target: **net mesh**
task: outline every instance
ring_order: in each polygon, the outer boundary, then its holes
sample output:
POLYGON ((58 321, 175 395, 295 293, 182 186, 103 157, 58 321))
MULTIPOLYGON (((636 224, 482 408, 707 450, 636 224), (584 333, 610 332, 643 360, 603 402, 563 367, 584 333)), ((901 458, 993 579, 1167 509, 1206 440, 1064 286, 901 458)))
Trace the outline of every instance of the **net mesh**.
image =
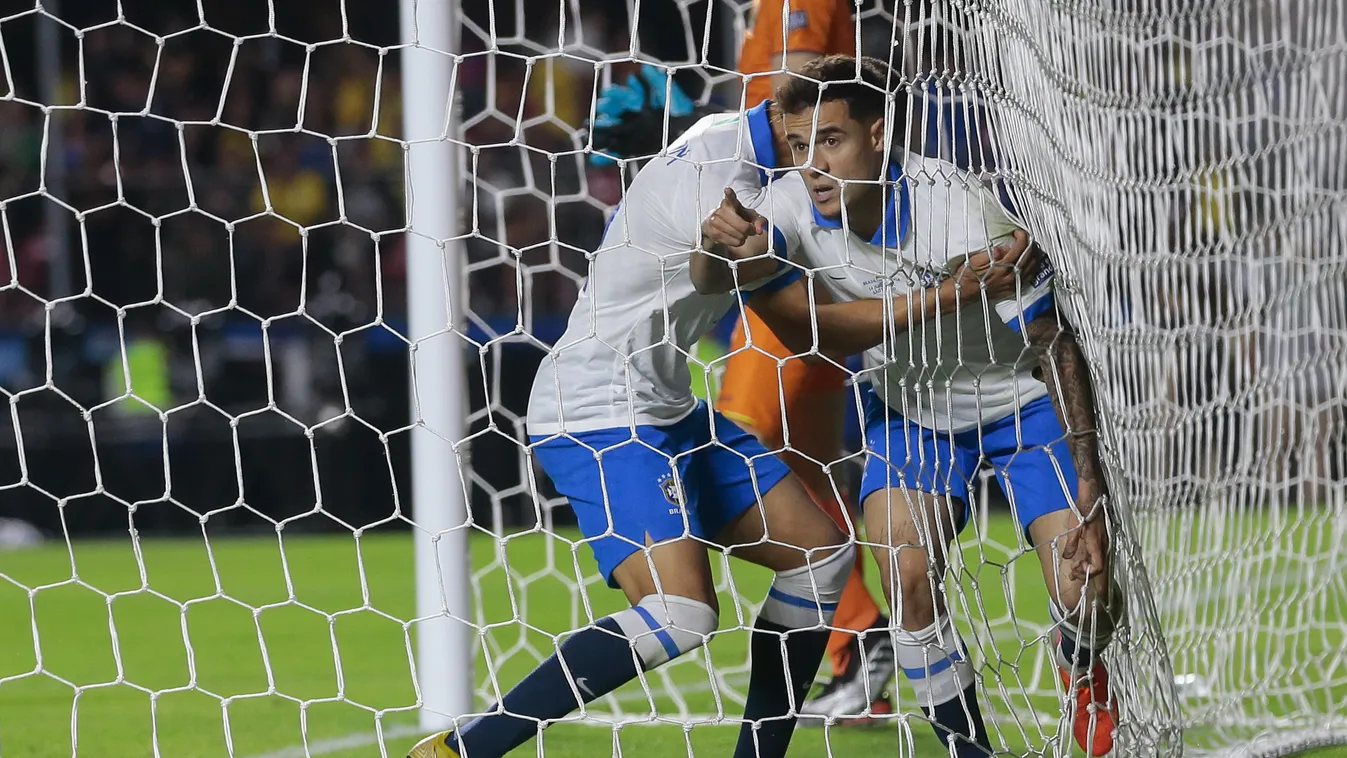
MULTIPOLYGON (((154 749, 252 755, 330 754, 416 733, 411 641, 418 628, 400 543, 379 542, 381 527, 417 526, 399 493, 405 478, 404 146, 399 129, 398 41, 365 38, 392 9, 275 0, 244 12, 205 2, 167 19, 125 3, 102 15, 39 6, 0 14, 3 279, 5 433, 0 498, 59 538, 60 556, 40 570, 0 556, 0 578, 30 630, 0 673, 0 697, 52 695, 69 714, 64 733, 19 733, 40 755, 87 748, 107 714, 136 713, 138 738, 154 749), (81 536, 93 533, 125 543, 118 575, 81 536), (155 543, 143 534, 188 529, 199 536, 188 545, 155 543), (60 39, 62 54, 46 61, 24 41, 60 39), (181 658, 180 671, 145 667, 139 656, 181 658), (330 531, 343 541, 331 552, 302 536, 330 531), (260 551, 240 530, 272 530, 260 551), (318 683, 294 673, 320 658, 318 683), (107 638, 61 631, 76 620, 107 638), (248 563, 261 565, 259 587, 246 585, 248 563), (226 676, 244 658, 255 677, 226 676)), ((1058 266, 1059 298, 1082 333, 1098 391, 1105 456, 1121 518, 1115 564, 1132 616, 1110 648, 1125 755, 1288 750, 1347 739, 1347 495, 1344 491, 1347 378, 1347 12, 1331 1, 1114 4, 1081 2, 857 6, 862 50, 892 62, 919 103, 908 131, 923 150, 974 170, 1009 197, 1058 266)), ((465 321, 448 325, 468 353, 469 437, 461 441, 471 505, 473 624, 479 643, 474 694, 483 707, 554 651, 560 636, 622 606, 597 574, 565 506, 524 448, 523 414, 533 366, 559 335, 610 213, 636 165, 592 165, 581 128, 599 88, 637 60, 660 60, 701 100, 736 103, 735 55, 752 13, 747 3, 642 2, 594 11, 587 3, 514 1, 463 7, 454 75, 461 109, 447 138, 461 148, 465 321)), ((979 672, 996 743, 1020 754, 1068 750, 1044 593, 1036 562, 983 475, 974 526, 963 533, 944 588, 979 672)), ((717 558, 722 635, 589 707, 584 724, 650 723, 692 734, 738 716, 747 679, 746 639, 768 578, 717 558)), ((724 356, 697 355, 695 366, 716 373, 724 356)), ((897 692, 899 712, 915 709, 907 690, 897 692)), ((886 729, 921 730, 896 717, 886 729)))

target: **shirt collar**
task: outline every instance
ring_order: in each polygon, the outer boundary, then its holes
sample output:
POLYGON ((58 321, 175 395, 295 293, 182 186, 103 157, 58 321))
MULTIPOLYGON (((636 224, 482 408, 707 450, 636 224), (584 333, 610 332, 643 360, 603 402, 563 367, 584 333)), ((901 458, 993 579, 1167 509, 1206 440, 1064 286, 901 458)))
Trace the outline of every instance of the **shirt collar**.
MULTIPOLYGON (((888 200, 884 220, 871 239, 869 244, 891 248, 898 248, 905 237, 910 224, 911 202, 909 180, 903 172, 901 164, 896 161, 891 161, 887 177, 889 181, 885 187, 888 192, 888 200)), ((841 218, 834 219, 823 216, 811 203, 811 211, 816 225, 825 228, 842 229, 841 218)))
POLYGON ((771 101, 767 100, 747 111, 746 117, 754 156, 754 162, 759 168, 760 179, 764 186, 776 178, 776 168, 775 140, 773 136, 768 109, 771 101))

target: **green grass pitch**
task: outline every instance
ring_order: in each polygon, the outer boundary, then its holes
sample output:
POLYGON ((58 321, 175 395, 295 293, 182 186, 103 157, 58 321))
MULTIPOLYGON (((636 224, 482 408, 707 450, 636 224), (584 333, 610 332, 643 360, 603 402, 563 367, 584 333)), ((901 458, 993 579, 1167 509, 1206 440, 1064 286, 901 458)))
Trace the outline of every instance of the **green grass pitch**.
MULTIPOLYGON (((217 537, 192 539, 76 542, 0 553, 0 710, 0 755, 11 758, 73 755, 106 757, 133 756, 299 758, 306 738, 312 755, 380 756, 373 732, 380 711, 387 755, 401 756, 416 738, 409 650, 414 635, 400 621, 414 616, 411 537, 405 533, 363 536, 217 537)), ((507 549, 486 535, 475 535, 471 550, 480 581, 480 597, 502 686, 509 686, 530 668, 533 651, 549 651, 552 635, 569 629, 586 595, 596 617, 622 607, 621 594, 593 582, 575 591, 569 541, 535 533, 509 540, 507 549), (524 615, 533 631, 513 622, 512 591, 524 615), (492 562, 503 549, 508 555, 512 578, 492 562)), ((913 743, 903 742, 893 721, 873 728, 800 729, 791 756, 938 755, 942 752, 924 723, 912 722, 913 743)), ((1006 556, 990 550, 985 559, 969 554, 962 584, 966 601, 990 617, 1006 616, 1004 582, 1012 585, 1026 620, 1042 624, 1044 591, 1032 557, 1014 572, 1002 572, 1006 556)), ((615 733, 623 756, 729 756, 738 728, 711 724, 692 727, 631 725, 615 733)), ((615 734, 608 728, 564 723, 546 731, 544 745, 548 758, 579 758, 615 754, 615 734)), ((661 698, 655 704, 661 715, 681 707, 694 714, 714 714, 718 709, 704 667, 693 661, 676 665, 668 675, 683 702, 661 698)), ((1050 687, 1035 660, 1041 642, 994 636, 1003 660, 993 668, 1005 686, 1050 687)), ((1003 726, 1005 743, 1017 752, 1046 750, 1056 734, 1055 701, 1041 697, 1028 705, 1049 715, 1043 723, 1003 726)), ((733 668, 744 661, 745 634, 734 631, 717 636, 709 652, 717 667, 733 668)), ((769 576, 761 570, 737 565, 733 577, 743 597, 763 595, 769 576)), ((992 543, 1015 544, 1009 518, 992 516, 988 532, 992 543)), ((739 624, 732 598, 722 600, 722 627, 732 629, 739 624)), ((629 714, 642 691, 628 687, 623 700, 629 714)), ((726 701, 721 710, 733 718, 740 705, 726 701)), ((588 550, 578 552, 582 569, 590 571, 588 550)), ((536 755, 533 744, 519 753, 536 755)))

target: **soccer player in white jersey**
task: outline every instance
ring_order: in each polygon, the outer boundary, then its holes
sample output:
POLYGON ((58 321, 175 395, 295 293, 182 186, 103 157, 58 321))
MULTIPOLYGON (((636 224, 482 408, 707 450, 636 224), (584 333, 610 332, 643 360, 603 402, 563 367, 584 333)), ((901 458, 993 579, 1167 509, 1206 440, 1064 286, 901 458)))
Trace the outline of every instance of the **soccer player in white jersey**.
MULTIPOLYGON (((779 121, 766 103, 745 113, 706 117, 638 173, 608 227, 564 335, 544 360, 535 379, 527 420, 531 451, 575 511, 580 528, 607 581, 624 592, 632 606, 577 631, 486 714, 459 730, 430 736, 411 749, 410 758, 498 758, 529 740, 539 728, 709 640, 720 624, 707 548, 721 549, 777 572, 751 635, 752 669, 735 758, 782 758, 802 704, 824 655, 832 615, 854 563, 854 537, 842 533, 777 457, 741 428, 693 398, 687 356, 694 343, 744 297, 790 288, 801 273, 768 251, 748 261, 731 249, 763 234, 765 222, 752 211, 786 151, 779 121)), ((979 295, 979 285, 1003 293, 1013 291, 1014 276, 990 271, 986 254, 961 271, 960 277, 930 290, 913 312, 902 299, 822 306, 812 319, 831 342, 855 331, 905 330, 909 321, 979 295)), ((798 330, 811 323, 810 313, 784 307, 782 317, 798 330)))
MULTIPOLYGON (((1117 716, 1101 656, 1123 611, 1117 589, 1110 583, 1105 485, 1097 451, 1092 389, 1080 348, 1053 304, 1051 267, 1045 262, 1022 280, 1018 297, 977 299, 899 333, 870 333, 866 375, 872 386, 866 409, 867 458, 860 492, 866 524, 894 616, 901 621, 895 637, 895 655, 940 737, 951 740, 960 756, 985 755, 991 745, 977 704, 974 675, 943 599, 930 578, 943 576, 949 543, 968 520, 969 483, 982 463, 990 463, 1040 561, 1048 588, 1061 676, 1072 697, 1074 737, 1090 756, 1110 751, 1117 716)), ((889 74, 884 62, 831 55, 814 61, 776 91, 790 147, 803 172, 773 184, 760 208, 775 224, 774 236, 836 302, 881 297, 938 282, 948 275, 950 264, 1022 231, 990 192, 952 164, 890 148, 885 113, 889 74)), ((797 330, 791 349, 836 351, 823 336, 797 330)), ((737 252, 752 254, 757 248, 750 243, 737 252)), ((772 312, 770 295, 762 312, 772 312)))

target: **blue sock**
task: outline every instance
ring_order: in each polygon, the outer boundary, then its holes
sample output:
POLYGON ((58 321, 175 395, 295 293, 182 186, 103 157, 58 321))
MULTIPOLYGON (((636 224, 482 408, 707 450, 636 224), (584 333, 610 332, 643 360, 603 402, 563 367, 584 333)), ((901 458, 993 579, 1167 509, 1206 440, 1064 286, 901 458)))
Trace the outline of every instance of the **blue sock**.
POLYGON ((948 745, 952 735, 957 758, 985 758, 991 754, 990 740, 980 709, 975 684, 969 684, 963 691, 962 695, 931 707, 923 705, 922 709, 929 719, 942 745, 948 745))
POLYGON ((559 654, 552 655, 504 696, 496 714, 479 717, 448 739, 446 744, 465 758, 500 758, 535 735, 540 721, 555 721, 580 708, 570 684, 574 681, 586 704, 636 678, 638 671, 630 641, 612 617, 606 617, 571 636, 559 647, 559 654))
POLYGON ((797 720, 796 716, 784 717, 790 711, 792 691, 796 710, 801 706, 811 687, 825 653, 830 631, 826 628, 814 630, 792 629, 760 618, 755 624, 750 643, 752 664, 744 714, 746 721, 742 726, 733 758, 783 758, 786 754, 797 720), (783 663, 781 634, 786 634, 785 649, 787 661, 783 663), (758 730, 754 731, 753 722, 759 722, 758 730), (787 669, 791 678, 787 686, 787 669))
POLYGON ((1085 646, 1079 644, 1075 638, 1065 633, 1060 633, 1058 646, 1062 662, 1070 663, 1072 670, 1081 671, 1089 667, 1093 651, 1085 646))
MULTIPOLYGON (((1049 601, 1049 612, 1057 627, 1058 634, 1057 653, 1057 663, 1078 676, 1088 672, 1097 659, 1097 648, 1090 642, 1099 642, 1099 636, 1095 634, 1087 634, 1088 639, 1084 641, 1080 640, 1081 632, 1071 621, 1066 621, 1066 615, 1055 603, 1049 601)), ((1100 647, 1107 645, 1107 639, 1105 639, 1100 647)))

